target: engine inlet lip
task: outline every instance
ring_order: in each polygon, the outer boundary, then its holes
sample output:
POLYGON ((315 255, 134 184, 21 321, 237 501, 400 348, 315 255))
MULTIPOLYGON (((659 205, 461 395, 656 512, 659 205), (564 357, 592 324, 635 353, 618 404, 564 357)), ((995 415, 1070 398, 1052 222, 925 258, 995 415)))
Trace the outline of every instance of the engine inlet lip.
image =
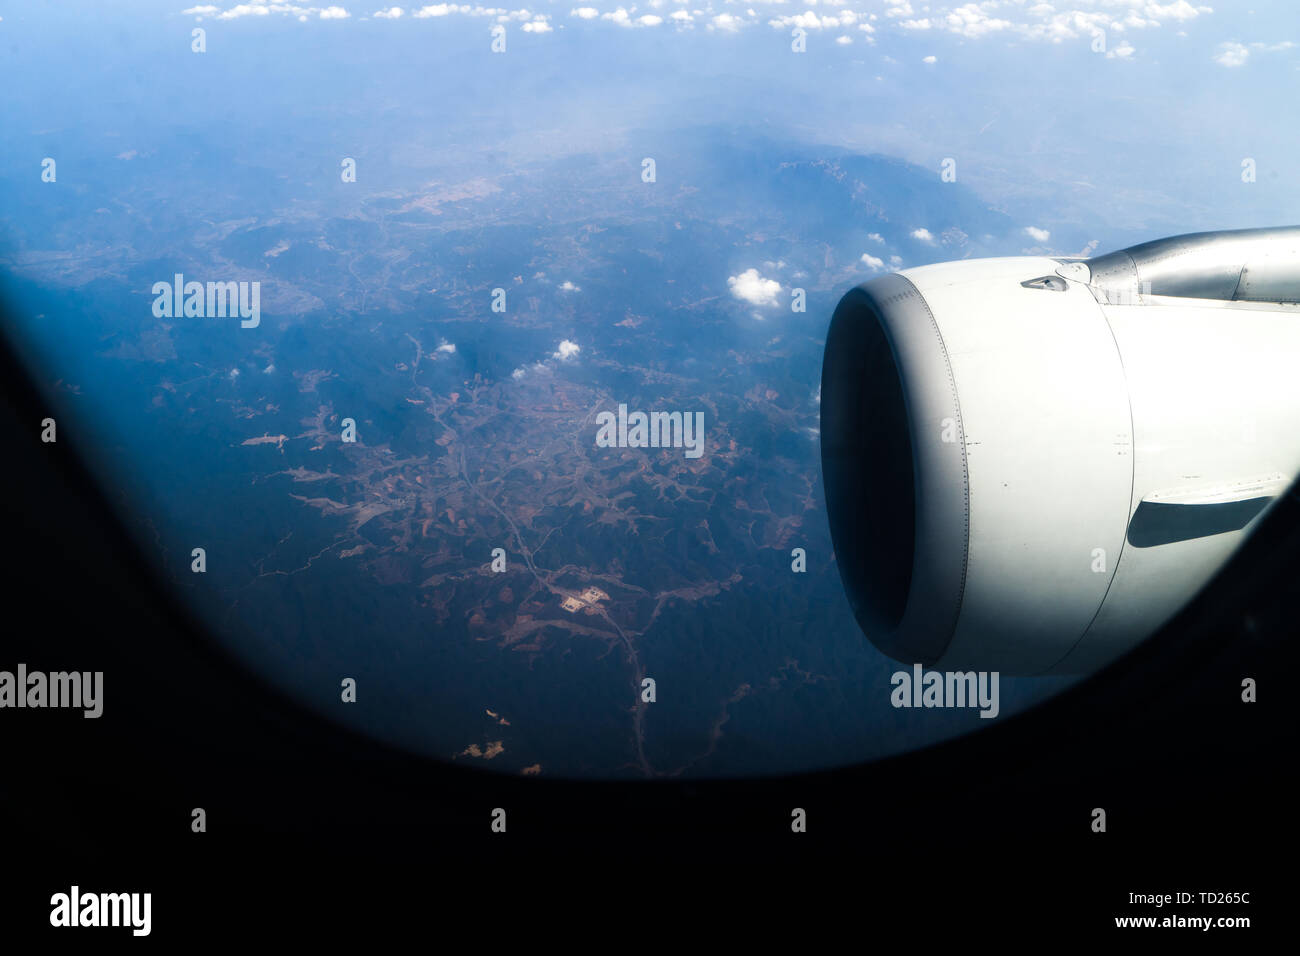
MULTIPOLYGON (((901 662, 933 664, 943 656, 955 632, 965 591, 970 535, 969 483, 964 432, 955 380, 940 330, 924 297, 907 277, 892 273, 849 290, 836 308, 827 337, 822 382, 822 461, 829 521, 841 577, 860 628, 878 649, 901 662), (846 503, 846 489, 865 494, 883 485, 864 470, 891 466, 871 457, 869 449, 847 456, 842 431, 845 395, 862 394, 864 389, 849 389, 837 378, 856 366, 842 354, 848 348, 878 347, 882 332, 889 349, 905 412, 898 426, 908 430, 913 518, 910 545, 863 539, 864 520, 846 503), (879 569, 891 558, 910 562, 905 599, 863 579, 864 570, 879 569), (880 546, 893 552, 869 553, 880 546)), ((888 502, 867 503, 886 508, 888 502)))

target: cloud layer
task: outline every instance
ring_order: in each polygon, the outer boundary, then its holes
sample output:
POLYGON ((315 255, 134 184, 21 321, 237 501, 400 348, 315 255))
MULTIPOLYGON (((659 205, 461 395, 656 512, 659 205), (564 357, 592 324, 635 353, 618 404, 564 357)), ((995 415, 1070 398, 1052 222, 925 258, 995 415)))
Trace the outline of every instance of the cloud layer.
MULTIPOLYGON (((1131 59, 1138 50, 1128 38, 1164 28, 1180 29, 1214 14, 1213 7, 1184 0, 1075 0, 1060 6, 1041 0, 981 0, 961 3, 913 3, 909 0, 708 0, 699 4, 678 0, 646 0, 639 2, 564 7, 551 3, 551 12, 446 2, 410 7, 390 6, 371 11, 351 11, 340 5, 315 7, 286 3, 255 2, 226 6, 207 4, 186 8, 184 14, 223 20, 278 15, 304 20, 426 20, 453 17, 483 18, 503 24, 518 23, 525 33, 550 34, 565 23, 607 25, 629 30, 648 29, 701 30, 724 34, 765 26, 784 32, 835 33, 834 44, 851 48, 855 37, 873 45, 882 34, 948 34, 967 41, 1001 37, 1011 41, 1037 41, 1058 44, 1076 40, 1102 44, 1094 49, 1111 59, 1131 59)), ((1213 60, 1231 68, 1244 65, 1250 58, 1252 46, 1233 40, 1223 43, 1213 60)), ((934 53, 924 57, 927 65, 937 62, 934 53)))

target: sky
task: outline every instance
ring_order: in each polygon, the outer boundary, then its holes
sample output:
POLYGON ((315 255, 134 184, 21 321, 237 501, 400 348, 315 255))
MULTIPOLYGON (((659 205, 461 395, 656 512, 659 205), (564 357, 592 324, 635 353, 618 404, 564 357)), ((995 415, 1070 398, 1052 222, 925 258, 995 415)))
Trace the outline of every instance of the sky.
POLYGON ((1287 2, 1207 5, 1181 0, 1075 0, 1065 3, 1000 0, 959 4, 882 0, 714 0, 708 3, 541 3, 519 8, 448 4, 418 6, 146 3, 0 3, 0 45, 7 53, 0 103, 9 147, 0 174, 18 176, 56 144, 101 130, 118 133, 140 152, 178 122, 289 138, 310 150, 312 135, 298 120, 345 125, 349 116, 394 116, 384 150, 434 156, 453 131, 465 156, 485 147, 523 159, 551 158, 616 141, 627 129, 723 122, 755 126, 779 136, 891 155, 940 171, 946 161, 982 199, 1060 237, 1077 224, 1106 243, 1127 243, 1179 232, 1296 222, 1298 131, 1289 107, 1300 90, 1300 60, 1294 8, 1287 2), (192 53, 194 29, 204 30, 204 54, 192 53), (504 53, 490 48, 503 28, 504 53), (403 135, 402 112, 417 129, 403 135), (1242 182, 1249 162, 1255 181, 1242 182))

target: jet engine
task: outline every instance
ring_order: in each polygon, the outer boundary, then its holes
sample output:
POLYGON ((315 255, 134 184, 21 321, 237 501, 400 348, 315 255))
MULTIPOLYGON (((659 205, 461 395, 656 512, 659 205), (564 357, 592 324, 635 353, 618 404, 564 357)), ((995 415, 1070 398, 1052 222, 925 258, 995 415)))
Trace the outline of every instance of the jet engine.
POLYGON ((1191 234, 1147 243, 1091 259, 1036 257, 977 259, 929 265, 879 277, 848 291, 834 311, 826 341, 821 394, 821 455, 830 528, 841 577, 860 628, 881 651, 900 661, 949 670, 998 670, 1008 674, 1085 673, 1133 648, 1175 614, 1226 562, 1300 473, 1300 227, 1191 234))

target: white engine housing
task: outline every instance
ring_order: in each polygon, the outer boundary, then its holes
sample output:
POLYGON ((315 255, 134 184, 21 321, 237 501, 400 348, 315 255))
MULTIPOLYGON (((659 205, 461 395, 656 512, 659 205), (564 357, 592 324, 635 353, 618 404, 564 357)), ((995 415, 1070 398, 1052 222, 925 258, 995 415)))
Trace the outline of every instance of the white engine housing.
POLYGON ((1300 472, 1300 228, 1202 234, 1163 240, 1088 261, 1032 257, 972 260, 926 266, 875 279, 847 293, 836 311, 827 340, 822 389, 822 450, 828 509, 837 558, 859 624, 877 646, 894 658, 949 670, 981 669, 1016 674, 1076 673, 1094 670, 1135 645, 1162 625, 1211 578, 1300 472))

